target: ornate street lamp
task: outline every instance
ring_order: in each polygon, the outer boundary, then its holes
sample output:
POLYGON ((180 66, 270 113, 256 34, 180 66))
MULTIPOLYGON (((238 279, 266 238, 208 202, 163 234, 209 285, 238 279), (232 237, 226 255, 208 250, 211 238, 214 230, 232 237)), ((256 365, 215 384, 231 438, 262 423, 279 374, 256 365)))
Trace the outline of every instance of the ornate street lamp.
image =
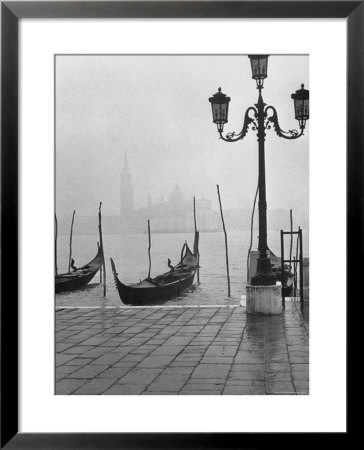
POLYGON ((228 122, 228 111, 229 103, 231 99, 221 92, 221 88, 219 86, 218 92, 208 99, 211 103, 212 109, 213 121, 217 126, 218 131, 223 132, 224 124, 228 122))
POLYGON ((264 80, 267 76, 268 60, 269 55, 249 55, 248 57, 250 58, 252 74, 252 78, 256 80, 258 87, 259 85, 263 86, 264 80))
POLYGON ((309 91, 305 89, 303 84, 291 97, 294 101, 295 117, 298 121, 300 131, 294 130, 283 131, 280 127, 276 109, 272 106, 268 106, 264 103, 261 92, 263 88, 264 79, 267 78, 268 59, 269 55, 249 55, 252 72, 252 78, 256 80, 257 86, 259 93, 257 103, 246 110, 242 130, 238 134, 231 132, 223 136, 223 132, 224 124, 228 122, 228 106, 231 99, 221 92, 221 87, 216 94, 209 98, 212 106, 213 122, 217 124, 217 128, 221 139, 227 142, 235 142, 243 139, 246 135, 250 126, 252 125, 252 129, 257 131, 258 141, 259 167, 259 241, 258 246, 259 254, 256 275, 252 277, 251 284, 254 286, 262 286, 275 285, 275 278, 272 272, 267 243, 267 221, 266 212, 267 208, 266 197, 265 166, 265 142, 266 130, 273 128, 279 137, 292 140, 302 136, 309 116, 309 91))
POLYGON ((306 121, 309 117, 309 91, 304 88, 304 84, 302 84, 301 89, 296 91, 291 97, 294 101, 295 118, 299 121, 299 126, 305 128, 306 121))

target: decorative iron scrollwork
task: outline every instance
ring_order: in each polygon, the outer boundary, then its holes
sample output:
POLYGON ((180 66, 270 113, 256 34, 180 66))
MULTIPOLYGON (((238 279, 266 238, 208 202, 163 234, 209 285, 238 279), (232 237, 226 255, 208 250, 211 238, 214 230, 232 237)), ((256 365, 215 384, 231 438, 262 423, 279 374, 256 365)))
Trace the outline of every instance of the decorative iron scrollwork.
POLYGON ((281 129, 279 124, 278 117, 276 109, 272 106, 268 106, 265 110, 265 114, 266 120, 265 129, 269 129, 273 128, 278 136, 283 138, 292 140, 298 138, 303 135, 304 126, 300 126, 300 132, 294 129, 289 130, 285 131, 281 129), (272 112, 270 116, 268 116, 268 111, 271 110, 272 112))
POLYGON ((221 139, 228 142, 235 142, 243 139, 246 135, 248 131, 250 125, 253 124, 253 129, 257 129, 257 123, 256 125, 255 119, 257 116, 257 111, 254 107, 250 107, 246 110, 244 118, 244 124, 242 129, 239 133, 233 132, 231 132, 227 133, 225 137, 222 134, 222 132, 220 132, 220 139, 221 139), (254 116, 252 117, 249 115, 252 110, 254 116))

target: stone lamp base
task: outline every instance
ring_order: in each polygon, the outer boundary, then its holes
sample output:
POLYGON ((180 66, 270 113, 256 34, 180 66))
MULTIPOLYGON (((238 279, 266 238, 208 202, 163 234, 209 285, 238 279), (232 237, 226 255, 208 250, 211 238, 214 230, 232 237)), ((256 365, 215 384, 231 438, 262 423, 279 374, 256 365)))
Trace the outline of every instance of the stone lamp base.
POLYGON ((246 313, 257 313, 270 315, 271 314, 282 314, 282 307, 281 286, 277 285, 262 286, 258 286, 246 285, 246 313))

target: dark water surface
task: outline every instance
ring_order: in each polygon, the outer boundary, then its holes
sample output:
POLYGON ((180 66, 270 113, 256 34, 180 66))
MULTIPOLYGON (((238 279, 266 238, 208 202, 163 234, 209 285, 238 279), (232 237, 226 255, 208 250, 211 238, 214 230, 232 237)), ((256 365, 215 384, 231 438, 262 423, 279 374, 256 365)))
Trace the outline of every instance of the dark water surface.
MULTIPOLYGON (((228 243, 231 290, 231 298, 227 296, 226 261, 224 236, 223 232, 200 233, 200 285, 197 284, 197 275, 191 290, 185 292, 183 296, 166 301, 164 305, 238 305, 245 291, 247 272, 247 257, 250 241, 250 232, 232 231, 228 233, 228 243)), ((146 277, 148 273, 148 236, 144 234, 131 234, 127 235, 103 235, 107 278, 107 289, 106 298, 102 296, 103 288, 99 285, 100 277, 98 273, 86 289, 77 292, 56 294, 56 306, 123 306, 115 287, 111 270, 110 257, 114 259, 120 280, 127 284, 136 282, 146 277)), ((167 258, 171 259, 173 266, 179 262, 182 247, 185 240, 193 249, 193 233, 152 234, 152 245, 151 252, 152 264, 151 277, 168 271, 167 258)), ((80 267, 90 261, 97 254, 97 242, 100 238, 96 235, 73 235, 72 253, 76 266, 80 267)), ((69 236, 58 236, 58 273, 66 272, 68 268, 69 236)), ((269 232, 268 236, 270 249, 276 254, 280 255, 280 234, 278 230, 269 232)), ((303 230, 303 239, 304 255, 308 257, 308 233, 303 230)), ((257 250, 257 238, 254 238, 252 250, 257 250)), ((287 236, 285 253, 289 252, 289 240, 287 236)))

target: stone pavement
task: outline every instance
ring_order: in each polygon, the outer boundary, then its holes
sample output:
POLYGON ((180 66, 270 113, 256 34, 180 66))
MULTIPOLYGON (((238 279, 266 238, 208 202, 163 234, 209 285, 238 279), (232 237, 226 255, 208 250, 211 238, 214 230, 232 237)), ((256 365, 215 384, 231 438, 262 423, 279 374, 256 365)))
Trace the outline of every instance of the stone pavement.
POLYGON ((287 303, 284 314, 273 316, 247 315, 244 307, 186 307, 116 308, 60 308, 56 310, 56 394, 74 394, 81 395, 104 394, 112 395, 127 394, 163 395, 170 394, 192 395, 251 394, 309 394, 309 363, 308 312, 302 316, 296 303, 287 303))

